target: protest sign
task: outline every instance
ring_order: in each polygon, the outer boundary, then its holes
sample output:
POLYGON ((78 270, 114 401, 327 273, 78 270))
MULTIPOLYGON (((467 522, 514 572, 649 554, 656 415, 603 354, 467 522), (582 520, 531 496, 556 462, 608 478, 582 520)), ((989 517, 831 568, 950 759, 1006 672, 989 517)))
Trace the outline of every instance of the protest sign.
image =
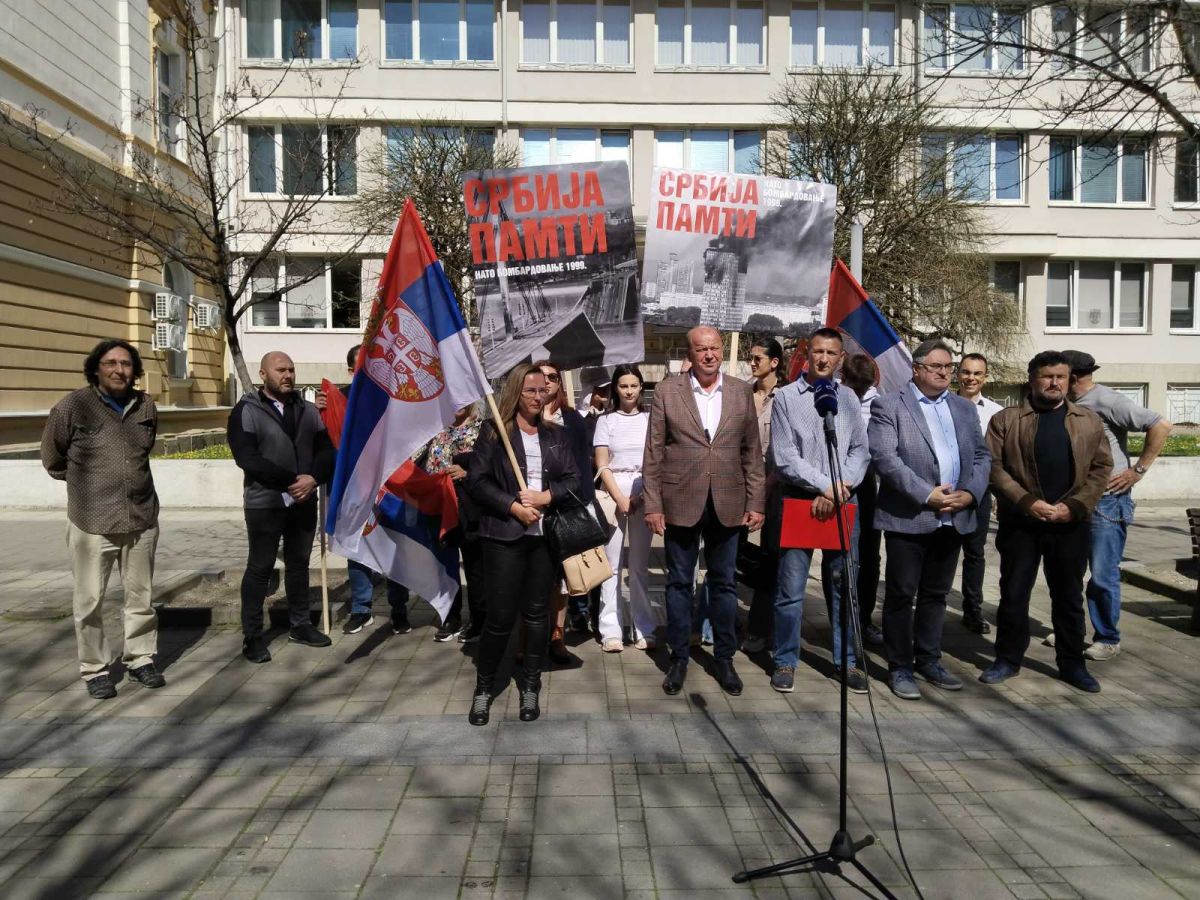
POLYGON ((467 173, 463 182, 477 308, 479 312, 481 361, 488 377, 499 377, 523 359, 550 358, 564 369, 640 361, 643 357, 643 336, 638 292, 637 264, 628 169, 623 161, 514 168, 467 173))
POLYGON ((829 286, 836 193, 834 186, 760 176, 655 168, 647 227, 642 295, 645 321, 677 326, 711 325, 723 331, 803 335, 823 325, 829 286))

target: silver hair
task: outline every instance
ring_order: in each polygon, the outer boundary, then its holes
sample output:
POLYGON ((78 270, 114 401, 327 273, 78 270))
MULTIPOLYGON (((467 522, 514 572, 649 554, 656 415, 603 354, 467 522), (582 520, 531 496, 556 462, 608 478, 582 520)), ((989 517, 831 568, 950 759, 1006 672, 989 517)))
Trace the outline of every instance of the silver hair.
POLYGON ((937 350, 942 350, 949 354, 953 361, 954 356, 954 352, 944 341, 935 338, 926 340, 920 343, 913 353, 913 360, 914 364, 922 364, 928 358, 929 354, 937 350))

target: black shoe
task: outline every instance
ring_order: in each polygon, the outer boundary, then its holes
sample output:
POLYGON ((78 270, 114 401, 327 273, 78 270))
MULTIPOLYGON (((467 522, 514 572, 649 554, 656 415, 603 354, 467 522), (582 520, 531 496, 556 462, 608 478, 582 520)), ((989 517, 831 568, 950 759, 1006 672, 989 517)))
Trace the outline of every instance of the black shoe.
POLYGON ((553 664, 566 668, 580 668, 583 664, 581 659, 569 651, 562 640, 555 640, 550 643, 547 655, 553 664))
POLYGON ((332 644, 331 639, 311 624, 307 623, 290 628, 289 641, 312 647, 326 647, 332 644))
POLYGON ((261 664, 266 663, 271 661, 271 655, 267 647, 266 641, 260 636, 259 637, 249 638, 245 639, 242 653, 245 658, 252 663, 261 664))
POLYGON ((468 717, 469 723, 474 726, 483 726, 489 722, 492 698, 490 689, 482 689, 477 686, 476 690, 473 696, 472 705, 468 717))
POLYGON ((1090 693, 1098 693, 1102 690, 1100 684, 1096 678, 1089 673, 1085 667, 1080 667, 1059 671, 1059 678, 1068 684, 1082 691, 1090 693))
POLYGON ((136 680, 148 689, 156 689, 165 686, 166 682, 165 678, 162 674, 158 672, 153 663, 148 663, 144 665, 130 670, 129 673, 132 678, 136 680))
POLYGON ((392 629, 394 634, 399 635, 407 634, 412 631, 412 627, 407 617, 407 611, 401 613, 393 612, 392 617, 392 629))
POLYGON ((731 661, 717 660, 716 665, 718 682, 724 691, 730 695, 737 696, 743 692, 743 684, 736 672, 731 661))
POLYGON ((852 667, 843 677, 850 692, 858 694, 866 694, 868 691, 868 680, 866 675, 859 667, 852 667))
POLYGON ((681 690, 686 676, 687 666, 687 661, 680 659, 672 659, 662 685, 664 692, 669 695, 677 695, 681 690))
POLYGON ((962 622, 963 627, 969 631, 979 635, 985 635, 990 633, 991 629, 989 624, 979 616, 970 616, 964 615, 962 622))
POLYGON ((373 616, 369 613, 353 613, 348 618, 343 627, 343 634, 353 634, 361 632, 365 628, 373 624, 373 616))
POLYGON ((568 615, 567 623, 569 630, 577 632, 587 634, 591 632, 588 616, 584 613, 573 613, 568 615))
POLYGON ((779 666, 775 670, 771 678, 771 687, 777 691, 785 693, 791 693, 794 689, 794 667, 790 666, 779 666))
POLYGON ((85 681, 87 690, 90 696, 95 699, 110 699, 117 696, 117 692, 108 674, 101 674, 85 681))
POLYGON ((520 693, 519 718, 521 722, 530 722, 536 720, 540 715, 539 697, 540 687, 540 681, 534 680, 526 676, 526 683, 520 693))
POLYGON ((937 662, 916 667, 914 676, 944 690, 951 691, 960 691, 963 687, 963 682, 948 671, 941 663, 937 662))
POLYGON ((460 623, 443 623, 434 636, 435 642, 448 642, 454 639, 459 632, 461 627, 460 623))
POLYGON ((867 623, 862 626, 862 640, 867 646, 876 647, 880 647, 884 645, 882 630, 877 626, 871 623, 867 623))
POLYGON ((464 628, 457 634, 457 642, 467 644, 478 642, 481 636, 482 628, 477 629, 472 625, 464 628))

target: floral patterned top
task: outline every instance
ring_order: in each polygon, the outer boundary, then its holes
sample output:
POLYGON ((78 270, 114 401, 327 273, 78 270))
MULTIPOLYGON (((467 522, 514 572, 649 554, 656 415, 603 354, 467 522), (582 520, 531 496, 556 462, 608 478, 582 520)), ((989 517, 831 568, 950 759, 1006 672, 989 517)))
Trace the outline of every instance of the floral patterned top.
POLYGON ((436 435, 427 446, 424 468, 428 473, 435 474, 445 472, 453 463, 453 457, 458 454, 471 452, 479 434, 481 423, 480 418, 473 418, 458 426, 453 426, 436 435))

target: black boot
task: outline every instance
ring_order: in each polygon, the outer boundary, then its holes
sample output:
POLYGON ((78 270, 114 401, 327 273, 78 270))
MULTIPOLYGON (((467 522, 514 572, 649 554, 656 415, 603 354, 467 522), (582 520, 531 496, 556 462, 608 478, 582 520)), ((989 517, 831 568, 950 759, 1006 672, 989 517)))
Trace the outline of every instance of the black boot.
POLYGON ((492 701, 492 679, 477 674, 477 682, 468 718, 471 725, 476 726, 482 726, 488 724, 490 716, 490 708, 492 701))
POLYGON ((526 673, 523 687, 520 694, 519 719, 524 722, 530 722, 536 720, 540 715, 539 697, 540 689, 540 675, 531 675, 526 673))

